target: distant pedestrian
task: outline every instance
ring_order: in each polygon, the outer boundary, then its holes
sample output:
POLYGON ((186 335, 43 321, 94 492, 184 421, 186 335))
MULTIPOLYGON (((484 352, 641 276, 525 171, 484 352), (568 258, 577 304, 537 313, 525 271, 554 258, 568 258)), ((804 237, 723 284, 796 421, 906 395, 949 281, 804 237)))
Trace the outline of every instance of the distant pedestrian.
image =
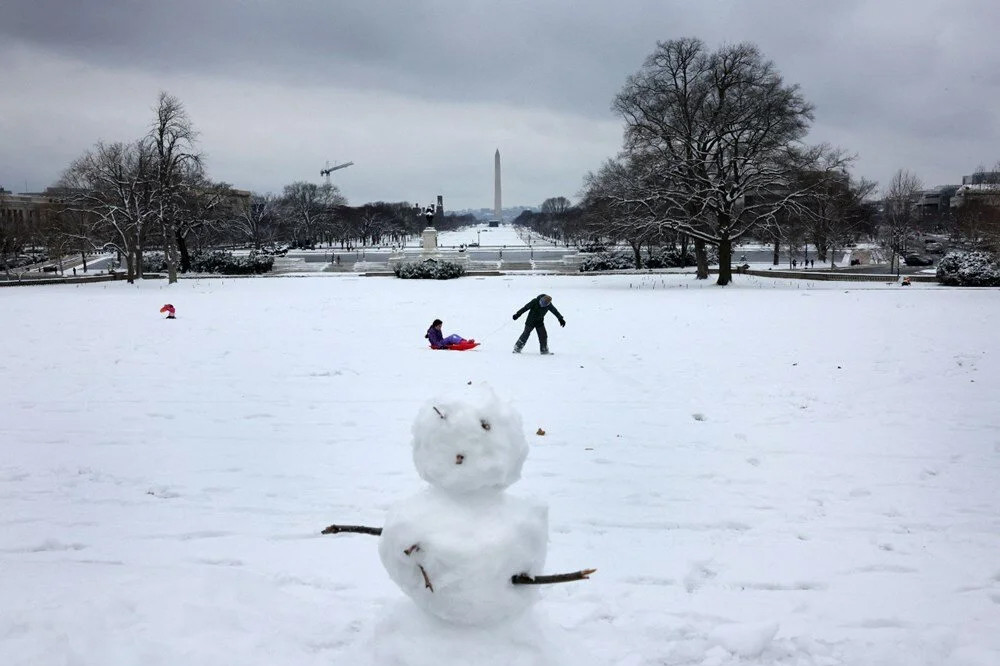
POLYGON ((792 261, 792 267, 795 268, 797 267, 797 261, 798 260, 794 259, 792 261))
POLYGON ((547 332, 544 325, 544 317, 550 311, 556 316, 561 327, 565 327, 566 321, 552 303, 552 297, 546 294, 541 294, 529 302, 513 315, 513 319, 517 320, 523 313, 528 313, 523 332, 516 342, 513 350, 515 354, 521 352, 532 331, 536 331, 540 347, 540 354, 550 354, 547 343, 547 332))

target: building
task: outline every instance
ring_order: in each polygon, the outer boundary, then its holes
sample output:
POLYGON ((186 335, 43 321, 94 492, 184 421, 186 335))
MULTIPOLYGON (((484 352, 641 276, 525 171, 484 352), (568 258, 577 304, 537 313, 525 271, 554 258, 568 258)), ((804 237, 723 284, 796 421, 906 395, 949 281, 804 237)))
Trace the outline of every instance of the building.
POLYGON ((948 211, 951 207, 951 200, 959 189, 959 185, 946 185, 923 191, 920 195, 915 204, 917 210, 921 217, 929 217, 938 216, 948 211))
POLYGON ((1000 172, 978 172, 968 176, 963 176, 962 184, 951 198, 950 203, 951 208, 959 208, 971 202, 980 202, 986 205, 1000 207, 1000 172))
POLYGON ((0 187, 0 223, 6 225, 26 225, 30 227, 37 227, 46 219, 50 211, 60 202, 56 193, 47 191, 42 193, 25 193, 15 194, 0 187))

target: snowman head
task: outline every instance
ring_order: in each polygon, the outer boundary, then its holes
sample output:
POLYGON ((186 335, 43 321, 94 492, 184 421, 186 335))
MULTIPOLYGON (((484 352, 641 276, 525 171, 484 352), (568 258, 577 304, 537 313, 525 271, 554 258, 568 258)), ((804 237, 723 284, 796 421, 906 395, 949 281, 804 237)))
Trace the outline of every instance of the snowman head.
POLYGON ((414 464, 421 477, 431 485, 450 492, 500 491, 518 480, 528 449, 520 417, 509 404, 501 400, 488 387, 468 388, 460 395, 432 400, 421 409, 412 427, 414 464))

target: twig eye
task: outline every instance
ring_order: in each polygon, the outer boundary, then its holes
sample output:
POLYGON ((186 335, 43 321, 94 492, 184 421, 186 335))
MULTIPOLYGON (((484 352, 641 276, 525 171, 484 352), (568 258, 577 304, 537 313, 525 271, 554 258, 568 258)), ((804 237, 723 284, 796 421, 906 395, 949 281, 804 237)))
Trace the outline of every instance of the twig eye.
POLYGON ((460 465, 464 462, 465 456, 462 454, 456 454, 456 458, 455 463, 456 465, 460 465))
POLYGON ((483 419, 482 421, 481 419, 481 425, 482 429, 487 431, 491 430, 491 426, 490 423, 483 419))

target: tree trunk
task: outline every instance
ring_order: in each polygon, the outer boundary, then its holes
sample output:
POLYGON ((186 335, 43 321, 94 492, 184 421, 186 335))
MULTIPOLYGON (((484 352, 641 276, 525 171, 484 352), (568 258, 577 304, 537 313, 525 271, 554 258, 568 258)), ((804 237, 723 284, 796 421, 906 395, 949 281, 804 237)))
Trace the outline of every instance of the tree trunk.
POLYGON ((718 245, 719 261, 719 277, 717 283, 720 286, 727 286, 732 280, 731 270, 732 256, 732 249, 731 240, 724 234, 718 245))
POLYGON ((126 268, 126 278, 129 284, 134 284, 136 276, 135 266, 136 258, 136 253, 134 248, 126 248, 125 256, 126 268))
POLYGON ((83 266, 82 269, 85 274, 88 270, 87 266, 86 253, 85 251, 81 249, 81 257, 83 266))
POLYGON ((641 243, 637 242, 629 242, 634 254, 635 266, 636 269, 642 269, 641 247, 641 243))
POLYGON ((708 279, 708 267, 707 254, 705 245, 705 241, 699 238, 695 238, 694 244, 697 270, 696 271, 696 279, 708 279))
POLYGON ((689 241, 690 239, 688 235, 681 233, 680 236, 680 246, 682 261, 682 267, 686 267, 686 261, 684 258, 688 255, 689 241))
POLYGON ((164 251, 168 275, 168 284, 173 284, 177 282, 177 254, 175 250, 175 245, 176 231, 171 224, 166 224, 163 229, 164 239, 164 251))
MULTIPOLYGON (((190 254, 188 250, 185 237, 178 231, 176 234, 176 241, 180 259, 180 269, 182 273, 188 273, 191 269, 191 265, 190 254)), ((255 239, 255 248, 259 250, 260 248, 260 243, 258 239, 255 239)))
POLYGON ((134 276, 140 279, 143 275, 143 245, 141 239, 137 237, 134 249, 135 258, 134 271, 134 276))
POLYGON ((816 244, 816 251, 819 259, 824 263, 827 259, 828 249, 828 244, 826 239, 817 239, 816 244))
POLYGON ((779 266, 780 246, 780 240, 776 239, 774 242, 773 253, 773 266, 779 266))

